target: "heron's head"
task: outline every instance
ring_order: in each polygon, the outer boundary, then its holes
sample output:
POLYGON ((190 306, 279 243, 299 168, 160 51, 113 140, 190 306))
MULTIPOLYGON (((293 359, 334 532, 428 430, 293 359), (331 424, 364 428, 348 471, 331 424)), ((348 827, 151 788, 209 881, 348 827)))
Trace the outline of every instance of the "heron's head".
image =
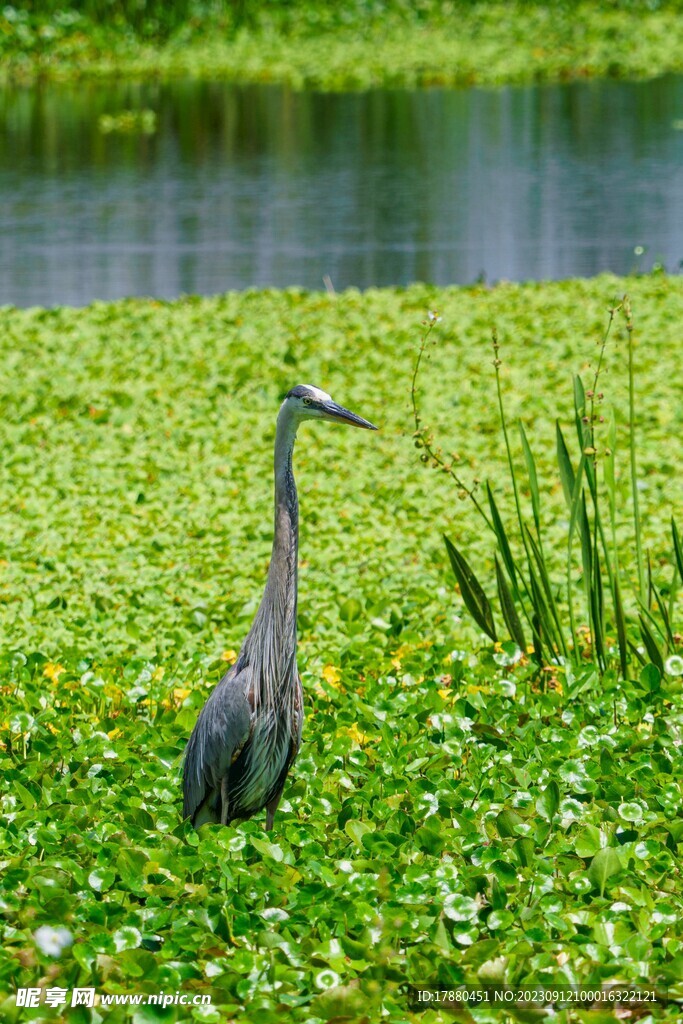
POLYGON ((373 424, 334 402, 330 395, 318 388, 311 385, 297 385, 289 391, 285 399, 285 404, 298 419, 322 419, 344 423, 363 428, 373 430, 378 429, 373 424))

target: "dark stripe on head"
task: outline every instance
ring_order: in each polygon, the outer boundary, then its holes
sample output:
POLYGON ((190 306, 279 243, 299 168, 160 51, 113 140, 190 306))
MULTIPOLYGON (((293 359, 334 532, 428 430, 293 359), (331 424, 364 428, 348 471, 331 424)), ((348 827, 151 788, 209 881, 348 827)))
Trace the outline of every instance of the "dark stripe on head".
POLYGON ((311 395, 310 389, 304 385, 297 385, 290 390, 286 396, 286 398, 292 397, 297 398, 301 398, 306 397, 311 395))

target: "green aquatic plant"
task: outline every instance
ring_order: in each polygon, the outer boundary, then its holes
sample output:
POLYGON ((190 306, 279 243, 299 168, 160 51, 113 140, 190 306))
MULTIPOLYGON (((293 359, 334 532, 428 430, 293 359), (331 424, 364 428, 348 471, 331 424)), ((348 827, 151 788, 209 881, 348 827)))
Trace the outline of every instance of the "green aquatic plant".
POLYGON ((121 111, 115 114, 102 114, 98 119, 98 129, 103 134, 123 134, 134 135, 138 134, 149 135, 154 134, 157 129, 157 120, 156 113, 150 109, 130 110, 121 111))
MULTIPOLYGON (((418 379, 428 342, 440 318, 430 312, 416 359, 411 386, 415 444, 423 461, 450 474, 462 498, 469 498, 479 516, 495 537, 494 576, 499 607, 509 638, 524 652, 530 651, 539 667, 570 663, 577 667, 589 656, 602 674, 617 671, 623 680, 638 673, 643 685, 656 692, 673 655, 675 666, 683 640, 674 627, 677 585, 683 578, 683 551, 676 522, 671 517, 669 553, 665 560, 671 577, 664 585, 656 582, 651 558, 645 551, 639 497, 640 480, 637 465, 637 410, 634 362, 634 330, 630 299, 626 296, 611 308, 587 389, 579 373, 573 378, 574 456, 558 419, 555 424, 556 446, 556 476, 565 498, 568 521, 560 543, 549 538, 550 528, 542 513, 542 491, 533 451, 522 418, 516 422, 525 474, 519 469, 512 443, 501 378, 501 347, 497 331, 493 329, 492 344, 496 400, 514 510, 513 527, 500 512, 495 483, 487 480, 484 499, 478 498, 478 480, 470 487, 463 480, 455 452, 448 460, 434 442, 433 434, 423 426, 418 404, 418 379), (617 416, 613 409, 608 422, 602 413, 604 394, 599 388, 605 369, 606 352, 616 316, 624 319, 627 355, 628 399, 627 435, 632 559, 624 557, 630 541, 625 537, 616 484, 617 416), (558 583, 557 562, 564 562, 564 581, 558 583), (530 513, 523 508, 523 491, 530 497, 530 513), (624 599, 625 583, 634 596, 630 604, 624 599)), ((461 549, 445 536, 446 550, 466 608, 480 629, 494 642, 500 640, 491 604, 485 589, 461 549)))

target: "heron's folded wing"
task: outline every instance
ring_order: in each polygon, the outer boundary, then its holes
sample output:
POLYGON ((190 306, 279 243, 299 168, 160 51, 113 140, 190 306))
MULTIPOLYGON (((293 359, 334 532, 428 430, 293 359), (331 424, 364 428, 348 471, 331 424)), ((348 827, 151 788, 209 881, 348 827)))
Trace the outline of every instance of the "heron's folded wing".
POLYGON ((212 791, 220 791, 221 780, 236 755, 248 738, 250 730, 250 708, 245 695, 245 688, 248 682, 243 675, 248 668, 238 671, 236 665, 217 685, 209 697, 200 714, 187 746, 183 775, 183 817, 193 817, 212 791))

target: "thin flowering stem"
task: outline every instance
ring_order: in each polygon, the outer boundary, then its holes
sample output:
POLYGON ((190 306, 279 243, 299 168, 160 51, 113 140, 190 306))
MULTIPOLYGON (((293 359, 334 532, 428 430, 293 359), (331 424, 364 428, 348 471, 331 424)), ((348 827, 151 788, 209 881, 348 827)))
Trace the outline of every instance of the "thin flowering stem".
POLYGON ((590 444, 593 451, 593 465, 597 468, 597 451, 595 441, 595 400, 602 401, 604 395, 597 391, 600 376, 603 370, 604 358, 607 345, 616 313, 621 309, 621 303, 609 309, 609 317, 607 326, 601 340, 597 366, 594 374, 592 388, 586 393, 590 403, 589 421, 590 437, 590 444))
POLYGON ((494 354, 493 364, 495 373, 497 397, 500 419, 504 440, 510 474, 512 482, 515 505, 521 535, 528 556, 529 554, 524 529, 524 525, 517 482, 507 428, 507 423, 504 408, 500 370, 502 363, 500 356, 500 348, 495 327, 492 332, 492 342, 494 354))
POLYGON ((631 306, 628 296, 624 296, 622 307, 626 322, 626 328, 628 339, 629 414, 629 435, 630 465, 637 567, 640 599, 643 604, 647 604, 647 588, 646 584, 639 507, 637 479, 635 428, 635 401, 633 325, 631 306))
POLYGON ((424 450, 421 457, 423 462, 431 462, 434 468, 440 468, 450 476, 456 484, 462 497, 469 497, 480 515, 484 520, 489 528, 493 530, 493 526, 485 511, 477 499, 475 492, 477 487, 468 487, 461 478, 454 467, 458 457, 455 453, 451 453, 451 462, 447 461, 439 448, 435 448, 432 443, 432 436, 421 424, 417 395, 418 391, 417 384, 422 361, 425 352, 432 332, 441 319, 437 313, 430 311, 428 315, 428 320, 424 322, 426 329, 422 335, 413 373, 411 387, 411 398, 415 428, 414 434, 415 446, 424 450))
POLYGON ((598 490, 598 454, 595 431, 596 416, 595 407, 596 400, 601 402, 604 396, 598 389, 599 379, 603 369, 605 353, 616 314, 621 309, 623 304, 619 303, 609 309, 609 319, 601 341, 597 365, 594 374, 592 387, 586 394, 590 404, 588 417, 589 423, 590 452, 585 453, 592 456, 592 475, 587 473, 594 509, 594 546, 597 553, 599 535, 605 557, 605 562, 611 589, 614 590, 614 583, 613 570, 603 524, 599 509, 598 490))

